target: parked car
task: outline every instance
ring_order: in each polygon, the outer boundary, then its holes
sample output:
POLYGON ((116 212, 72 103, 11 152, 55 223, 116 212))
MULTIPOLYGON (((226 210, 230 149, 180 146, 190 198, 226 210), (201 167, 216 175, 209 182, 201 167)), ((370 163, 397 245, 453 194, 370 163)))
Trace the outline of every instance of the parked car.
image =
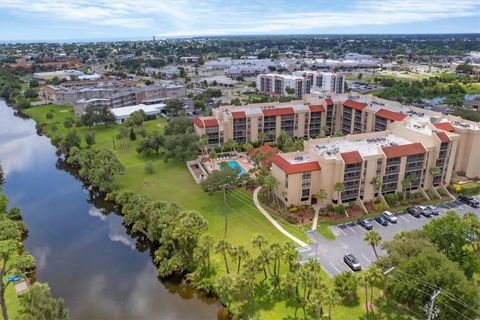
POLYGON ((367 230, 371 230, 373 229, 373 225, 370 219, 359 219, 358 221, 359 225, 366 229, 367 230))
POLYGON ((460 201, 466 204, 467 204, 472 207, 477 208, 478 208, 480 203, 471 196, 461 196, 457 199, 460 201))
POLYGON ((439 209, 436 207, 432 205, 428 205, 430 206, 427 206, 430 210, 433 216, 434 215, 439 215, 440 213, 439 209))
POLYGON ((427 206, 417 206, 417 207, 420 212, 420 214, 421 214, 426 217, 429 218, 433 215, 432 214, 430 210, 427 206))
POLYGON ((389 211, 384 211, 382 215, 384 216, 386 220, 387 220, 391 223, 397 223, 397 218, 395 214, 389 211))
POLYGON ((361 270, 361 266, 359 261, 353 254, 349 253, 344 256, 344 262, 354 271, 359 271, 361 270))
POLYGON ((418 218, 421 216, 420 210, 416 207, 411 207, 407 208, 406 212, 415 217, 418 218))
POLYGON ((378 223, 383 226, 388 226, 388 220, 382 215, 378 216, 373 219, 378 223))

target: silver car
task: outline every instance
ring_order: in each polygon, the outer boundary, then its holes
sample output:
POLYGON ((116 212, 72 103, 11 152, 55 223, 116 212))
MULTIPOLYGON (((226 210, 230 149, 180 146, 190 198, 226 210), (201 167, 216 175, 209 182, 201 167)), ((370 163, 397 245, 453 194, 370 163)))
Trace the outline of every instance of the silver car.
POLYGON ((384 211, 382 215, 391 223, 397 223, 397 218, 394 213, 393 213, 389 211, 384 211))

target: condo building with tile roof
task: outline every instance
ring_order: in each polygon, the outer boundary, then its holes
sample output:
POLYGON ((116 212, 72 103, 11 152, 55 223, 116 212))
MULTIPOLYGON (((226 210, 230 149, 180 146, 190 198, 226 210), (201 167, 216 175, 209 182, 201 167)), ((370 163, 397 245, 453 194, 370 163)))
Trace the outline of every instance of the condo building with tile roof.
POLYGON ((327 96, 309 94, 302 99, 285 103, 267 103, 238 106, 222 106, 213 110, 212 116, 195 118, 194 127, 197 136, 207 135, 210 147, 233 140, 238 143, 253 142, 274 142, 283 131, 295 138, 305 138, 304 151, 278 154, 272 158, 271 173, 280 181, 275 194, 288 205, 309 204, 316 201, 315 195, 321 188, 327 191, 329 201, 370 201, 379 193, 402 192, 402 181, 407 177, 412 178, 412 189, 426 189, 449 184, 454 171, 472 178, 480 176, 480 152, 480 124, 455 117, 366 95, 350 95, 342 94, 327 96), (379 190, 374 190, 370 182, 374 176, 380 177, 382 182, 379 190), (339 194, 333 189, 336 182, 345 184, 345 190, 339 194), (440 168, 440 175, 433 177, 430 172, 431 167, 440 168))

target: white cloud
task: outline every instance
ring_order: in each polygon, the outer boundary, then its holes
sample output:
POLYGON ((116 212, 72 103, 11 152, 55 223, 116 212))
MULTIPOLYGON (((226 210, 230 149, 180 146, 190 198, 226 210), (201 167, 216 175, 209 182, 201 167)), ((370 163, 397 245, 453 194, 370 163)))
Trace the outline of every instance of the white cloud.
POLYGON ((361 0, 349 2, 336 2, 330 5, 322 1, 300 2, 278 0, 275 4, 257 0, 229 1, 211 0, 207 1, 183 0, 168 1, 142 0, 137 1, 123 0, 110 1, 106 0, 80 0, 75 2, 64 0, 57 1, 39 0, 32 2, 24 0, 4 0, 0 2, 0 7, 22 13, 36 14, 97 25, 118 26, 134 30, 143 29, 150 29, 160 36, 207 35, 265 33, 312 32, 321 32, 337 27, 346 27, 362 25, 384 25, 404 23, 413 23, 443 19, 473 16, 479 16, 480 2, 472 0, 438 0, 434 1, 392 0, 361 0))

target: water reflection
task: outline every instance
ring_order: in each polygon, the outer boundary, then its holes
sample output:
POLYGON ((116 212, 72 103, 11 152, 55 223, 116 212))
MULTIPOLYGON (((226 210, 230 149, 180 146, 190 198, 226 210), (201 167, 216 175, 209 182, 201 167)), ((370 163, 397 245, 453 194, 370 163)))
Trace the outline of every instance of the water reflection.
POLYGON ((64 297, 73 319, 214 319, 219 307, 215 299, 210 299, 198 293, 178 279, 170 279, 166 281, 157 281, 157 271, 152 262, 150 246, 122 226, 122 217, 115 214, 112 204, 104 201, 102 196, 82 189, 82 184, 72 175, 73 171, 55 156, 55 150, 47 138, 37 136, 33 121, 14 117, 13 112, 0 100, 0 159, 8 172, 5 190, 11 201, 11 205, 19 207, 29 228, 29 237, 25 243, 26 247, 38 260, 37 278, 50 284, 53 294, 64 297))

